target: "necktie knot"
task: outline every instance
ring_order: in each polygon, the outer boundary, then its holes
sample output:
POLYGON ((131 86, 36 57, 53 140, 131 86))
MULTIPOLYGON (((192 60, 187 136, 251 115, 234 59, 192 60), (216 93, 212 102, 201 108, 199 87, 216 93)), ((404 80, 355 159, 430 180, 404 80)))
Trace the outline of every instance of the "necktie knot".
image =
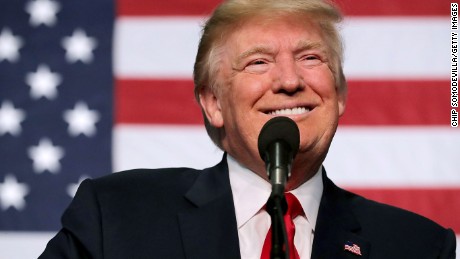
POLYGON ((292 218, 290 219, 295 219, 297 216, 305 214, 304 213, 302 207, 300 203, 296 197, 291 193, 285 193, 285 195, 286 201, 288 205, 288 209, 287 210, 286 215, 288 215, 292 218))

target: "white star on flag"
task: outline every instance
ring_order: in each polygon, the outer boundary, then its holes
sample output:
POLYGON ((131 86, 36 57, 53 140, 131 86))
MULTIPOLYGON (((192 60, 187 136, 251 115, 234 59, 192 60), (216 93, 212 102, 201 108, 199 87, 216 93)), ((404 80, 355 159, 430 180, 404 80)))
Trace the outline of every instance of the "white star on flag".
POLYGON ((43 24, 49 26, 53 26, 56 22, 56 13, 60 10, 60 6, 57 2, 49 0, 35 0, 27 3, 25 8, 26 12, 30 14, 30 18, 29 22, 34 26, 39 26, 37 25, 43 24))
POLYGON ((30 94, 32 98, 37 99, 41 97, 45 97, 49 99, 54 99, 57 95, 57 87, 62 81, 61 76, 57 73, 53 73, 48 66, 42 64, 38 66, 38 67, 36 72, 32 72, 27 74, 26 78, 26 82, 31 88, 30 94))
POLYGON ((3 134, 9 133, 14 136, 18 136, 21 132, 22 129, 20 123, 24 120, 25 116, 25 112, 20 109, 15 109, 14 105, 9 101, 3 101, 0 110, 0 135, 5 135, 3 134))
POLYGON ((1 208, 5 211, 10 207, 16 208, 16 210, 20 210, 24 209, 26 204, 25 201, 25 196, 29 193, 29 189, 27 185, 22 183, 18 183, 16 178, 12 175, 9 174, 5 176, 3 183, 0 183, 0 204, 1 208))
POLYGON ((0 62, 4 60, 8 60, 10 62, 16 62, 19 58, 19 49, 22 47, 23 43, 22 39, 18 36, 14 36, 9 28, 3 28, 1 33, 0 34, 0 62))
POLYGON ((97 40, 93 38, 87 36, 85 32, 81 29, 76 29, 73 33, 73 35, 69 37, 65 37, 62 41, 62 45, 66 51, 66 58, 69 63, 73 63, 79 60, 85 63, 90 63, 93 59, 93 54, 92 52, 95 48, 97 44, 97 40))
POLYGON ((95 135, 96 131, 95 123, 99 120, 100 116, 98 112, 93 110, 89 110, 87 104, 81 101, 76 103, 73 110, 66 110, 63 116, 65 121, 69 124, 68 131, 71 136, 78 136, 79 134, 83 134, 89 137, 95 135))
POLYGON ((88 176, 84 175, 80 177, 78 183, 72 183, 68 185, 67 190, 67 194, 71 197, 73 198, 75 195, 80 185, 85 179, 89 178, 88 176))
POLYGON ((52 173, 57 173, 60 169, 60 165, 59 160, 64 156, 64 152, 63 148, 57 146, 53 146, 52 142, 46 138, 42 138, 39 142, 38 146, 30 147, 28 150, 29 157, 33 160, 33 168, 36 173, 41 173, 47 170, 52 173))

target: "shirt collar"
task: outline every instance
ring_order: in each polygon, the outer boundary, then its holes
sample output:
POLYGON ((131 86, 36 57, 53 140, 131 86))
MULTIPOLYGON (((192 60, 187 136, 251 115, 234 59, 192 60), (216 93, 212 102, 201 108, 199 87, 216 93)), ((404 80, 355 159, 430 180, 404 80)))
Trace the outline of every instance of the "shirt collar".
POLYGON ((228 163, 230 181, 234 203, 238 229, 240 228, 258 212, 262 209, 269 197, 271 192, 271 184, 236 161, 234 158, 227 154, 227 165, 228 163))
POLYGON ((290 192, 298 199, 311 226, 314 231, 316 224, 320 203, 323 191, 322 166, 320 167, 314 176, 310 179, 297 188, 290 192))
MULTIPOLYGON (((263 208, 269 197, 271 192, 271 184, 236 161, 234 158, 227 154, 227 161, 232 192, 235 209, 237 224, 238 228, 240 228, 263 208)), ((320 167, 317 173, 309 180, 291 192, 299 201, 309 222, 314 230, 316 223, 320 202, 323 190, 322 167, 320 167)))

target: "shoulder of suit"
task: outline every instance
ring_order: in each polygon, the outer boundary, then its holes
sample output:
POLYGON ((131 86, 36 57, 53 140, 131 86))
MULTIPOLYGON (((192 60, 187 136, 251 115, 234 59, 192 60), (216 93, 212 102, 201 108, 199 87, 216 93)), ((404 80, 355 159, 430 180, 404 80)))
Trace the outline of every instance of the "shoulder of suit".
POLYGON ((113 195, 117 196, 137 193, 141 194, 147 191, 153 191, 158 190, 159 192, 168 193, 168 191, 176 191, 188 189, 193 183, 202 170, 187 168, 163 168, 159 169, 136 169, 118 172, 98 178, 88 180, 87 184, 91 185, 91 189, 100 194, 113 195))
POLYGON ((405 209, 371 200, 359 195, 346 191, 349 199, 350 199, 353 212, 362 224, 366 224, 370 226, 381 226, 390 229, 408 229, 406 230, 416 229, 418 233, 426 231, 431 232, 444 232, 445 228, 432 220, 426 217, 405 209))
POLYGON ((203 170, 183 167, 178 167, 176 168, 170 168, 148 169, 134 169, 122 171, 114 173, 98 178, 94 180, 95 182, 106 183, 121 181, 127 181, 129 180, 140 181, 151 178, 155 179, 172 178, 182 177, 185 175, 187 176, 196 175, 203 170))

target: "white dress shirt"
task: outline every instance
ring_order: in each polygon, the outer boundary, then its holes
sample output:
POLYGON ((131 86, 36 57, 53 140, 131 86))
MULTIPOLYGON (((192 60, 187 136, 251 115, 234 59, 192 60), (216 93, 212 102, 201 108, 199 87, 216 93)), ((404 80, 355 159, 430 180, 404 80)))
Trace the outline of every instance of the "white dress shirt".
MULTIPOLYGON (((239 240, 240 251, 242 259, 260 259, 263 245, 271 224, 271 220, 270 216, 263 208, 269 198, 271 191, 271 184, 240 164, 231 156, 227 155, 227 160, 229 171, 230 181, 235 208, 239 240)), ((316 223, 320 202, 323 190, 323 185, 321 171, 321 166, 317 173, 309 180, 294 190, 290 191, 299 201, 305 213, 305 216, 299 216, 294 219, 294 223, 296 228, 296 233, 294 239, 294 243, 301 259, 310 259, 314 235, 314 230, 316 223)))

